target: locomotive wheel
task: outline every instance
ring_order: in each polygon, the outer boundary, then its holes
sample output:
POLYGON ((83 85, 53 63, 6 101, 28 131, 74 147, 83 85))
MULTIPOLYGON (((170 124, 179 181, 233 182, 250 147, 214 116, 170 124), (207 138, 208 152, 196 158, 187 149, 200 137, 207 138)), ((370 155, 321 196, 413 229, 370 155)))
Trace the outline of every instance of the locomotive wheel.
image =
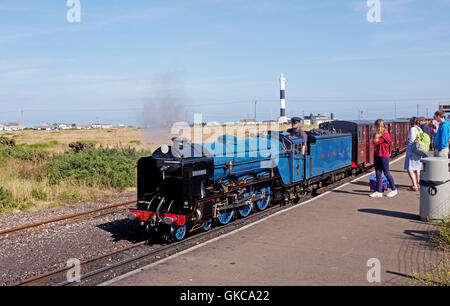
POLYGON ((209 219, 208 221, 204 223, 203 227, 202 227, 204 231, 207 231, 211 229, 212 225, 212 219, 209 219))
MULTIPOLYGON (((239 207, 237 210, 239 216, 243 218, 247 217, 252 211, 253 207, 253 203, 250 203, 250 204, 243 206, 239 207)), ((254 187, 251 186, 247 187, 247 192, 243 194, 242 194, 241 198, 249 197, 253 192, 253 188, 254 187)))
POLYGON ((263 193, 265 196, 266 197, 258 201, 256 201, 256 206, 259 211, 261 211, 265 210, 268 206, 270 202, 270 187, 266 187, 259 189, 256 194, 257 197, 261 196, 263 193))
POLYGON ((175 224, 171 226, 170 231, 171 237, 173 241, 181 241, 186 235, 186 225, 177 225, 175 224))
POLYGON ((240 217, 246 217, 251 213, 253 206, 254 205, 250 204, 248 205, 242 206, 237 210, 240 217))
POLYGON ((216 218, 217 223, 221 225, 224 225, 230 222, 234 214, 234 210, 233 209, 230 209, 222 211, 220 215, 216 218))

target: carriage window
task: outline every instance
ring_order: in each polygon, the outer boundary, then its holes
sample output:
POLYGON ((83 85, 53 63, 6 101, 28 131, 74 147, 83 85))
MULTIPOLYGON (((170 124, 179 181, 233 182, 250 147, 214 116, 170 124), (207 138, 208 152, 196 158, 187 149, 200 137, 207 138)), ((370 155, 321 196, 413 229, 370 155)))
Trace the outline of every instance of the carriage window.
POLYGON ((365 136, 366 132, 365 134, 365 129, 363 129, 363 135, 362 133, 363 140, 366 140, 366 134, 365 136))
POLYGON ((359 129, 358 132, 358 141, 362 140, 361 139, 361 129, 359 129))

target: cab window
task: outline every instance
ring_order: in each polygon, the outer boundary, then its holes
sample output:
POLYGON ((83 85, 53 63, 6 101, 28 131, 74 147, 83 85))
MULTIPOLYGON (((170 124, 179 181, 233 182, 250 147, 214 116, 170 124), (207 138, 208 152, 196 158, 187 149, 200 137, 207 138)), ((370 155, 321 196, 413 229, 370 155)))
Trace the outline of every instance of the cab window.
POLYGON ((285 138, 283 138, 282 142, 284 147, 287 152, 293 151, 292 150, 292 145, 290 141, 285 138))

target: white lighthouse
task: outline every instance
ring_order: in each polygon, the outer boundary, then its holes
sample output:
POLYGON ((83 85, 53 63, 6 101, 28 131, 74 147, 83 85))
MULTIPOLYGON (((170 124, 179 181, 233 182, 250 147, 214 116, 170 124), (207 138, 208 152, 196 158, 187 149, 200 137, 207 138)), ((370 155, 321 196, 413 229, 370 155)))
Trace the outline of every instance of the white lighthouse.
POLYGON ((282 73, 280 77, 280 116, 278 120, 279 123, 286 123, 288 122, 288 118, 286 117, 285 106, 286 108, 285 95, 285 86, 286 80, 283 73, 282 73))

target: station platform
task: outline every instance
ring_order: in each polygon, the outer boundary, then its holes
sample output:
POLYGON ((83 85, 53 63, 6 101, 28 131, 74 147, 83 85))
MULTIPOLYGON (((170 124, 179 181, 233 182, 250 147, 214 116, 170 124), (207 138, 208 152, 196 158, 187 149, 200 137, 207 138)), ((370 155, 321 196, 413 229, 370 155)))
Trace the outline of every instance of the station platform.
POLYGON ((391 162, 391 171, 399 192, 395 198, 370 198, 369 173, 353 181, 306 202, 270 216, 255 224, 235 231, 231 234, 214 240, 112 280, 103 285, 220 286, 282 286, 315 285, 407 285, 413 272, 421 273, 430 268, 431 263, 436 262, 442 255, 428 240, 428 236, 434 228, 431 224, 419 221, 419 192, 407 191, 411 181, 403 169, 404 157, 391 162), (368 282, 367 274, 373 265, 367 266, 367 261, 372 258, 379 259, 381 275, 380 282, 368 282))

